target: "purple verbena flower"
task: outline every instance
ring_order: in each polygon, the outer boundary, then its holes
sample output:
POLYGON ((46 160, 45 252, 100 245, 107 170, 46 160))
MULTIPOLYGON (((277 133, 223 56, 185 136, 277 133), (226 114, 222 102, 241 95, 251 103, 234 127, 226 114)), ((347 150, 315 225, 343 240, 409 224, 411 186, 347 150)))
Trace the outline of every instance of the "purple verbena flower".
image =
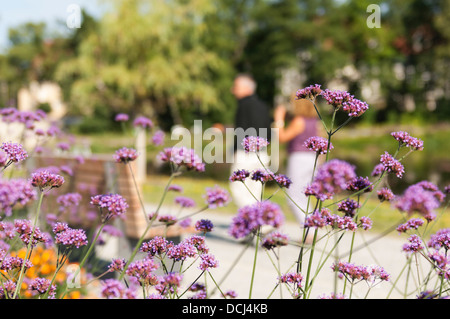
POLYGON ((175 198, 174 202, 182 207, 187 208, 195 207, 196 205, 195 201, 192 199, 188 197, 183 196, 179 196, 175 198))
POLYGON ((214 188, 207 188, 205 198, 209 208, 214 208, 223 207, 227 205, 230 201, 230 196, 228 192, 224 189, 216 185, 214 188))
POLYGON ((372 225, 372 221, 369 217, 365 216, 361 216, 360 221, 360 225, 359 225, 363 230, 367 230, 371 229, 372 225))
POLYGON ((336 159, 332 159, 324 164, 319 168, 313 181, 307 188, 305 192, 306 195, 312 195, 321 200, 331 199, 336 194, 346 189, 349 182, 356 177, 355 168, 354 166, 344 161, 336 159))
POLYGON ((338 208, 337 210, 342 212, 347 216, 354 217, 357 209, 361 207, 359 203, 354 200, 350 199, 349 199, 339 202, 338 204, 338 208))
POLYGON ((257 181, 262 183, 264 184, 272 180, 273 180, 273 173, 272 173, 265 169, 257 169, 253 171, 251 175, 251 180, 257 181))
POLYGON ((48 292, 49 298, 51 299, 55 298, 56 292, 56 287, 55 285, 51 285, 51 281, 49 279, 43 278, 38 278, 40 277, 33 279, 29 286, 29 290, 36 291, 38 294, 43 295, 48 292))
POLYGON ((123 113, 120 113, 115 116, 115 121, 120 122, 125 122, 129 120, 129 116, 127 114, 123 113))
POLYGON ((138 156, 139 155, 137 151, 135 149, 131 148, 124 147, 118 150, 117 150, 113 156, 114 160, 118 163, 124 163, 126 164, 130 162, 135 160, 138 156))
POLYGON ((165 135, 164 131, 160 130, 159 130, 155 132, 152 137, 152 142, 155 146, 159 146, 164 144, 164 141, 165 135))
POLYGON ((161 215, 159 216, 158 217, 158 221, 168 226, 174 225, 177 221, 177 220, 176 216, 170 215, 161 215))
POLYGON ((267 201, 260 202, 240 208, 237 215, 233 219, 229 231, 230 235, 236 238, 240 238, 245 237, 256 230, 261 226, 268 225, 278 228, 284 221, 284 216, 281 211, 280 207, 276 204, 266 200, 267 201))
POLYGON ((308 149, 315 152, 319 155, 320 154, 326 154, 330 149, 331 151, 334 147, 330 142, 329 149, 328 146, 328 139, 317 136, 312 136, 314 137, 309 137, 304 143, 307 149, 308 149))
POLYGON ((42 191, 47 188, 49 189, 61 187, 62 186, 64 182, 64 178, 60 175, 51 173, 47 170, 44 170, 33 173, 31 176, 31 185, 38 188, 42 191))
POLYGON ((276 181, 279 186, 285 188, 289 188, 292 183, 292 182, 290 178, 283 174, 278 174, 274 176, 275 181, 276 181))
POLYGON ((257 136, 248 136, 243 139, 242 144, 243 148, 246 153, 253 152, 258 152, 262 149, 268 146, 269 144, 268 140, 265 138, 257 136))
POLYGON ((146 128, 150 128, 150 130, 153 126, 153 122, 148 118, 144 116, 138 116, 133 122, 133 126, 137 127, 146 128))
POLYGON ((391 135, 392 136, 398 141, 400 146, 404 146, 409 147, 413 150, 423 150, 423 141, 417 138, 410 136, 408 132, 403 131, 399 131, 397 132, 392 132, 391 135))
POLYGON ((296 93, 296 98, 299 99, 305 99, 314 100, 322 91, 319 84, 314 84, 316 85, 311 85, 302 89, 299 89, 296 93))
POLYGON ((386 201, 390 201, 394 199, 395 197, 395 196, 392 191, 388 188, 384 187, 377 191, 377 194, 378 198, 381 202, 386 201))
POLYGON ((126 264, 126 260, 125 259, 113 258, 112 261, 108 267, 108 271, 111 272, 122 272, 124 269, 126 264))
POLYGON ((23 243, 27 245, 31 242, 31 245, 34 246, 40 242, 45 243, 50 240, 50 236, 46 233, 41 231, 39 227, 33 225, 31 221, 27 219, 14 219, 14 225, 15 229, 23 243))
POLYGON ((373 184, 369 181, 368 177, 366 177, 358 176, 349 181, 346 189, 350 191, 356 192, 364 190, 364 192, 371 192, 373 189, 373 184))
POLYGON ((106 210, 106 215, 104 219, 105 221, 115 216, 121 216, 126 213, 126 211, 129 206, 126 200, 121 195, 117 194, 104 194, 102 195, 98 195, 91 197, 91 204, 95 206, 99 207, 102 213, 106 210))
POLYGON ((230 177, 229 179, 232 183, 233 182, 237 181, 244 182, 246 178, 250 176, 250 172, 244 169, 239 169, 235 171, 234 171, 230 177))
POLYGON ((407 222, 400 225, 395 229, 400 233, 404 233, 412 229, 416 230, 421 226, 422 226, 424 222, 422 219, 418 218, 414 218, 407 221, 407 222))
POLYGON ((408 187, 405 191, 403 195, 397 197, 394 203, 394 207, 410 215, 416 212, 423 216, 428 220, 433 220, 435 215, 434 211, 438 208, 443 200, 443 193, 438 190, 433 190, 438 188, 434 186, 431 190, 430 188, 431 187, 429 182, 425 183, 419 182, 408 187))
POLYGON ((29 156, 21 144, 12 142, 4 142, 0 147, 0 148, 6 155, 8 159, 8 160, 5 166, 7 166, 11 163, 16 163, 20 162, 24 160, 29 156))
POLYGON ((189 149, 185 147, 172 147, 170 148, 166 148, 161 152, 159 154, 159 159, 164 162, 169 162, 178 167, 176 168, 182 167, 186 167, 187 170, 192 170, 202 172, 205 170, 205 164, 201 160, 195 153, 194 149, 189 149))
POLYGON ((321 92, 321 96, 327 101, 327 103, 339 109, 340 108, 350 116, 353 117, 358 117, 368 110, 368 107, 367 103, 354 98, 354 96, 345 91, 336 90, 334 91, 326 89, 321 92))
POLYGON ((389 173, 394 173, 398 178, 402 178, 402 177, 404 173, 404 167, 400 162, 387 152, 384 153, 386 154, 381 155, 380 161, 383 166, 383 170, 389 173))
POLYGON ((169 247, 171 247, 168 240, 162 237, 158 236, 156 236, 149 241, 142 244, 140 248, 140 251, 145 252, 150 256, 160 255, 166 252, 169 247))
POLYGON ((423 244, 422 246, 422 241, 419 236, 418 237, 415 233, 408 238, 409 243, 404 244, 402 248, 403 251, 411 253, 415 253, 418 252, 424 248, 423 244))
POLYGON ((120 281, 115 279, 107 279, 103 281, 102 282, 101 296, 108 299, 121 299, 124 297, 126 289, 125 285, 120 281))
POLYGON ((212 222, 210 220, 206 219, 201 219, 196 222, 195 227, 196 230, 204 233, 211 232, 214 226, 212 222))
POLYGON ((277 231, 271 233, 264 237, 262 241, 261 246, 268 250, 272 249, 276 247, 286 246, 288 243, 288 236, 277 231))
POLYGON ((74 247, 79 248, 83 246, 87 245, 88 242, 86 234, 84 230, 82 229, 73 229, 69 227, 68 226, 66 230, 57 232, 55 236, 55 242, 56 244, 70 247, 74 247))
POLYGON ((158 265, 150 258, 143 258, 145 259, 135 261, 130 264, 127 269, 126 272, 127 275, 133 277, 138 280, 141 286, 156 285, 158 281, 156 275, 152 272, 157 269, 158 269, 158 265))
POLYGON ((219 265, 218 261, 216 259, 213 255, 209 254, 203 254, 201 255, 200 256, 200 262, 199 269, 203 271, 209 270, 211 268, 217 268, 219 265))
POLYGON ((450 228, 445 228, 439 230, 434 234, 430 236, 430 239, 428 243, 428 247, 431 247, 437 250, 438 250, 443 247, 446 252, 450 249, 450 228))

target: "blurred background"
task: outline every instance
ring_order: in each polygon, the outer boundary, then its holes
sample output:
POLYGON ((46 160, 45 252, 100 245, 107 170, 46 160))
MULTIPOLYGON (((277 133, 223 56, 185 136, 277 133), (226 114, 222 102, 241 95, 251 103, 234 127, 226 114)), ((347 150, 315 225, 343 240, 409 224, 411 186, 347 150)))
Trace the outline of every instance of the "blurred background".
MULTIPOLYGON (((334 149, 332 155, 355 163, 359 174, 368 176, 384 151, 394 152, 398 145, 389 134, 402 129, 425 141, 425 151, 413 153, 405 162, 406 174, 402 180, 394 179, 391 186, 399 192, 411 183, 427 179, 443 187, 450 182, 449 134, 450 130, 450 0, 388 0, 384 1, 342 0, 185 0, 35 1, 17 0, 3 3, 0 13, 0 107, 14 106, 23 109, 41 109, 71 133, 86 140, 94 153, 112 153, 133 136, 124 136, 119 124, 113 120, 118 113, 149 116, 166 133, 175 125, 191 127, 195 119, 203 119, 203 129, 218 123, 232 127, 236 102, 230 91, 234 75, 239 72, 250 72, 258 82, 258 95, 272 107, 287 101, 294 91, 312 84, 321 84, 323 88, 347 90, 370 105, 370 110, 333 137, 334 149)), ((228 165, 218 165, 207 170, 205 178, 225 182, 229 174, 228 165)), ((158 149, 148 145, 149 174, 155 173, 151 162, 158 149)))

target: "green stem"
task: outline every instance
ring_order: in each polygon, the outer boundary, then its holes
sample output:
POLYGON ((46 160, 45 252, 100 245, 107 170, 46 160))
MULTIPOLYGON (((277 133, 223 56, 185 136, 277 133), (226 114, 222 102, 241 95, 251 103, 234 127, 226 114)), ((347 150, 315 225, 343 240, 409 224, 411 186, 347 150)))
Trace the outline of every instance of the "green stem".
POLYGON ((317 237, 318 230, 316 227, 314 234, 314 236, 311 250, 310 255, 310 257, 308 265, 307 273, 305 283, 306 281, 305 287, 305 291, 304 298, 306 298, 307 292, 310 287, 309 282, 310 275, 315 248, 316 241, 317 237))
POLYGON ((102 223, 96 235, 89 248, 79 265, 75 273, 74 274, 72 281, 72 283, 75 283, 76 278, 87 261, 94 248, 97 241, 103 229, 106 224, 104 223, 102 223))
POLYGON ((15 292, 13 296, 13 299, 15 299, 20 290, 24 277, 25 268, 27 257, 31 250, 33 239, 38 222, 42 204, 44 194, 42 190, 40 190, 39 189, 40 193, 38 204, 37 211, 34 222, 34 226, 32 232, 30 236, 28 245, 27 246, 27 250, 24 258, 16 288, 15 292))
POLYGON ((253 265, 251 280, 249 292, 249 299, 251 299, 252 295, 253 286, 255 273, 256 267, 257 257, 259 242, 260 232, 260 228, 258 228, 256 236, 256 242, 254 258, 253 265))

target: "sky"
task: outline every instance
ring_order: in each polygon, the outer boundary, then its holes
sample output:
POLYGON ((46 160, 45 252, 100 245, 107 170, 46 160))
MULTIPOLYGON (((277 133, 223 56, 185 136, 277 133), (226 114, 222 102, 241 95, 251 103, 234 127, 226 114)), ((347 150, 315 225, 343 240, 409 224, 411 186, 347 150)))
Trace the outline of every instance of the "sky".
POLYGON ((79 8, 84 8, 87 12, 95 17, 101 16, 102 10, 102 3, 97 0, 0 0, 0 51, 4 51, 7 47, 8 43, 8 29, 19 25, 26 22, 45 22, 50 28, 55 27, 56 28, 58 20, 63 22, 63 26, 69 22, 78 20, 69 19, 75 14, 73 4, 79 8))

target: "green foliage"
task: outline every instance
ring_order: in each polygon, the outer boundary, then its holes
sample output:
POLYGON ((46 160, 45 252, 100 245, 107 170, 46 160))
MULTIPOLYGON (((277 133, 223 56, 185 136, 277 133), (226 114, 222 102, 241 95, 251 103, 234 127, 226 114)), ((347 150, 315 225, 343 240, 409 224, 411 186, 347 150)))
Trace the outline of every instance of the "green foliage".
POLYGON ((105 104, 114 112, 125 112, 131 115, 144 114, 155 117, 168 111, 175 123, 183 123, 182 114, 186 110, 193 112, 206 112, 212 109, 225 109, 224 105, 215 84, 229 67, 226 60, 205 46, 202 40, 207 29, 204 20, 206 16, 214 13, 214 8, 209 1, 200 0, 186 1, 160 1, 149 4, 144 1, 115 1, 113 11, 107 13, 98 23, 98 28, 81 41, 79 53, 76 57, 61 64, 58 70, 57 79, 71 86, 70 101, 83 114, 90 114, 93 105, 105 104))

